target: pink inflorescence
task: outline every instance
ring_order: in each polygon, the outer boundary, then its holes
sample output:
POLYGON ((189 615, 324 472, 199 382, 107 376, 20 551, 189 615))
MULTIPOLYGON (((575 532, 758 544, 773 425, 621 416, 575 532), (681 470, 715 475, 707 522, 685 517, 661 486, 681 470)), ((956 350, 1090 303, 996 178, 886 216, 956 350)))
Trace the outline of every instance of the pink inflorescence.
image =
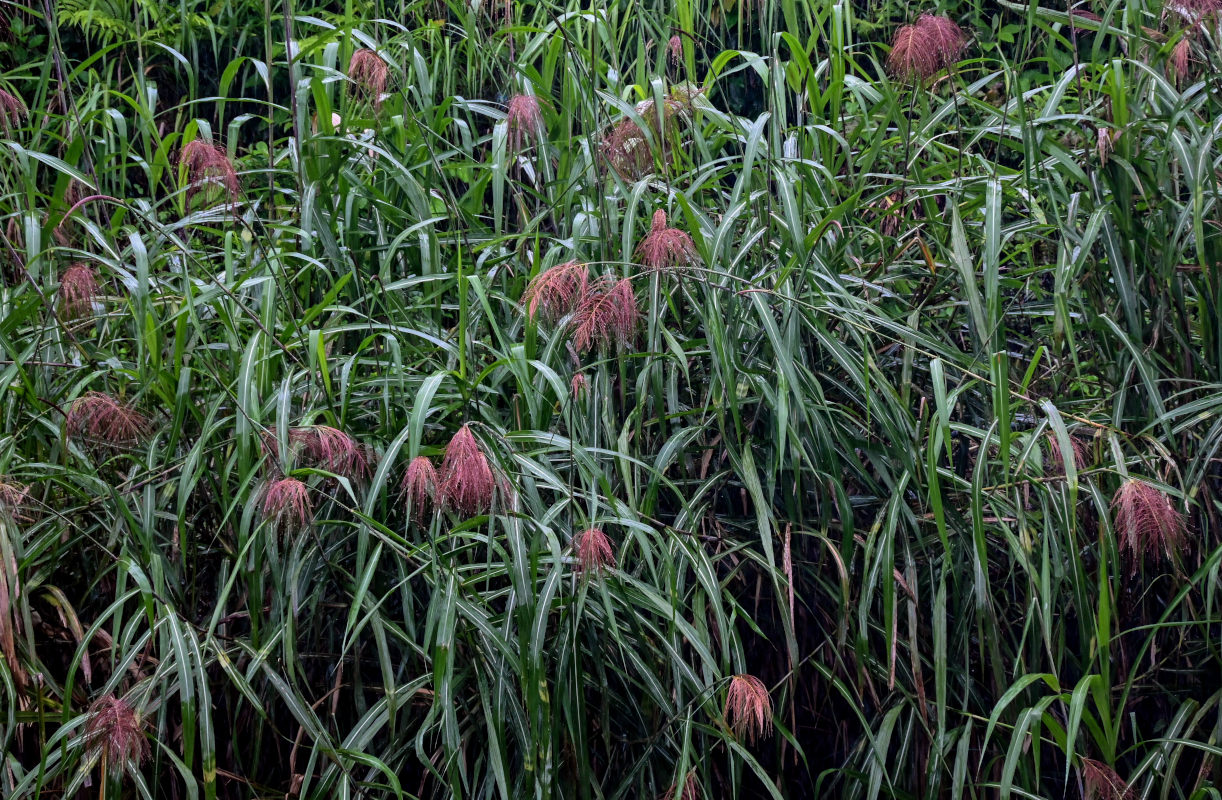
POLYGON ((76 318, 92 314, 96 302, 100 294, 100 287, 93 267, 87 263, 78 262, 65 269, 61 277, 58 295, 60 306, 60 316, 66 319, 76 318))
POLYGON ((617 279, 612 276, 603 276, 591 286, 573 318, 574 337, 573 342, 578 351, 587 351, 596 345, 606 348, 615 343, 623 345, 631 340, 639 323, 640 316, 635 296, 629 278, 617 279))
POLYGON ((208 184, 220 186, 225 192, 229 200, 233 202, 239 198, 241 190, 240 182, 235 168, 224 149, 203 140, 196 139, 183 146, 179 155, 179 164, 186 167, 189 185, 187 191, 188 200, 208 184))
POLYGON ((265 489, 262 507, 264 516, 280 524, 296 528, 306 527, 312 517, 312 504, 306 484, 299 480, 291 477, 282 477, 269 482, 265 489))
POLYGON ((1184 515, 1174 508, 1169 497, 1157 488, 1137 479, 1130 479, 1125 481, 1114 496, 1111 504, 1116 532, 1119 538, 1119 550, 1131 559, 1131 573, 1136 573, 1139 562, 1148 557, 1163 557, 1173 561, 1185 544, 1186 526, 1184 515))
POLYGON ((147 431, 149 422, 140 412, 110 396, 100 392, 91 392, 75 399, 67 413, 65 423, 66 435, 112 446, 131 445, 147 431))
POLYGON ((573 548, 576 559, 576 567, 578 572, 589 573, 596 573, 608 567, 615 567, 615 557, 610 540, 602 530, 597 528, 591 528, 577 534, 573 542, 573 548))
POLYGON ((7 132, 19 122, 27 113, 27 109, 23 101, 15 95, 0 88, 0 128, 7 132))
POLYGON ((438 474, 431 460, 425 456, 418 456, 409 463, 401 485, 401 490, 407 502, 409 511, 417 521, 423 521, 435 501, 439 484, 438 474))
POLYGON ((640 262, 651 269, 662 270, 688 265, 697 259, 697 252, 691 237, 684 231, 668 226, 666 212, 660 209, 654 212, 650 230, 638 245, 636 255, 640 262))
POLYGON ((526 144, 539 141, 542 137, 545 127, 540 102, 536 96, 520 94, 510 98, 507 104, 506 121, 508 144, 511 151, 520 152, 526 144))
POLYGON ((758 736, 770 736, 773 727, 772 714, 772 702, 766 686, 755 675, 741 674, 731 678, 723 713, 726 720, 736 736, 751 742, 758 736))
POLYGON ((375 106, 380 105, 389 81, 390 72, 388 64, 376 51, 369 49, 359 49, 353 53, 349 66, 349 76, 356 85, 370 96, 375 106))
POLYGON ((965 43, 965 38, 959 26, 947 17, 933 14, 922 14, 915 23, 902 26, 896 32, 888 59, 888 66, 893 75, 905 80, 916 81, 928 80, 958 61, 965 43))
POLYGON ((439 493, 441 502, 445 507, 464 515, 473 516, 487 511, 491 503, 496 484, 491 466, 469 426, 464 424, 455 434, 447 445, 440 473, 439 493))
POLYGON ((1103 762, 1087 758, 1082 758, 1083 800, 1130 800, 1134 795, 1129 786, 1112 767, 1103 762))
POLYGON ((301 446, 303 455, 319 468, 355 480, 366 478, 370 471, 370 457, 365 448, 349 435, 334 427, 323 425, 313 425, 290 429, 289 437, 290 442, 301 446))
POLYGON ((588 291, 588 268, 586 263, 572 260, 552 267, 540 273, 531 281, 522 297, 522 302, 526 305, 527 315, 533 319, 540 317, 553 321, 574 312, 582 302, 588 291))
POLYGON ((11 520, 21 522, 27 519, 23 507, 29 496, 29 486, 12 481, 4 476, 0 476, 0 513, 8 516, 11 520))
POLYGON ((108 764, 131 762, 138 766, 148 757, 150 748, 147 741, 145 720, 125 699, 109 695, 98 699, 89 708, 85 731, 85 740, 90 748, 96 749, 108 764))

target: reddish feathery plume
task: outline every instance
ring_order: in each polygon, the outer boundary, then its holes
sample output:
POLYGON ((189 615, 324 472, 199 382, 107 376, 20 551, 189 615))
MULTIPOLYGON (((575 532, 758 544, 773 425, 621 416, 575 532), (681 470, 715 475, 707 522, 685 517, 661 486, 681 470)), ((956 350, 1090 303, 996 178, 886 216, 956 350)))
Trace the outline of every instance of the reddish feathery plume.
POLYGON ((98 699, 90 706, 85 731, 85 740, 90 747, 101 753, 104 762, 109 765, 125 762, 132 762, 138 766, 149 756, 149 747, 146 735, 146 720, 124 699, 109 695, 98 699))
POLYGON ((417 456, 409 464, 401 485, 401 490, 407 501, 409 513, 419 522, 423 521, 435 500, 439 482, 437 472, 431 460, 425 456, 417 456))
POLYGON ((28 497, 29 489, 27 485, 9 481, 5 476, 0 476, 0 514, 6 515, 15 522, 22 522, 28 519, 22 508, 28 497))
POLYGON ((667 789, 666 793, 662 796, 662 800, 697 800, 701 797, 699 784, 695 770, 690 770, 682 782, 681 790, 677 784, 673 784, 667 789))
POLYGON ((195 139, 183 146, 179 154, 179 164, 186 167, 189 185, 187 191, 188 200, 202 189, 205 184, 215 184, 223 188, 231 202, 236 202, 240 194, 240 182, 235 168, 224 149, 200 139, 195 139))
POLYGON ((68 267, 62 275, 58 293, 60 305, 60 316, 66 319, 82 317, 93 313, 95 303, 100 293, 99 285, 93 267, 87 263, 79 262, 68 267))
POLYGON ((304 528, 312 517, 312 504, 306 484, 296 478, 283 477, 269 482, 265 489, 262 506, 264 516, 278 523, 297 528, 304 528))
POLYGON ((957 61, 963 49, 964 39, 961 28, 945 16, 922 14, 915 23, 902 26, 896 32, 888 59, 888 66, 893 75, 903 80, 916 81, 926 81, 957 61))
POLYGON ((489 508, 496 485, 496 481, 488 460, 468 425, 464 424, 447 444, 441 468, 439 489, 440 499, 444 506, 469 517, 484 512, 489 508))
POLYGON ((506 117, 507 141, 510 151, 519 152, 528 143, 537 142, 542 138, 546 129, 538 98, 532 95, 515 95, 508 100, 506 117))
POLYGON ((622 178, 629 180, 637 179, 648 172, 653 166, 653 155, 645 133, 631 118, 626 118, 613 125, 600 141, 600 152, 605 162, 622 178))
POLYGON ((677 66, 681 63, 683 56, 682 40, 679 34, 675 34, 669 40, 667 45, 668 59, 669 63, 673 66, 677 66))
POLYGON ((528 316, 533 319, 540 315, 547 319, 555 320, 574 312, 584 301, 588 288, 588 268, 586 264, 575 260, 571 260, 553 267, 540 273, 531 281, 523 295, 522 300, 526 307, 528 316))
POLYGON ((666 212, 660 209, 654 213, 649 233, 643 238, 636 250, 636 256, 643 265, 655 270, 664 270, 689 264, 697 259, 697 252, 691 237, 685 232, 676 228, 668 227, 666 212))
POLYGON ((304 427, 293 428, 289 433, 290 442, 301 444, 304 453, 316 466, 327 471, 353 479, 361 479, 368 476, 370 465, 368 456, 363 447, 350 436, 342 431, 324 424, 304 427))
POLYGON ((133 445, 147 430, 150 422, 140 412, 110 396, 99 392, 90 392, 75 399, 67 412, 65 423, 66 434, 71 437, 111 446, 133 445))
POLYGON ((728 724, 737 736, 752 743, 758 735, 767 736, 771 734, 773 725, 772 716, 772 702, 766 686, 757 677, 747 674, 741 674, 731 678, 723 713, 728 724))
POLYGON ((1131 573, 1136 574, 1138 562, 1147 557, 1160 555, 1172 561, 1185 544, 1186 526, 1184 516, 1173 506, 1169 497, 1157 488, 1137 479, 1129 479, 1116 491, 1111 504, 1116 532, 1119 538, 1119 549, 1132 560, 1131 573))
POLYGON ((1189 76, 1191 71, 1191 40, 1186 36, 1178 41, 1173 47, 1169 58, 1168 65, 1173 76, 1176 81, 1181 81, 1189 76))
POLYGON ((1083 790, 1083 800, 1130 800, 1134 795, 1129 786, 1112 767, 1100 761, 1083 757, 1081 766, 1083 790))
POLYGON ((579 400, 588 393, 588 380, 583 373, 578 373, 573 376, 571 383, 571 391, 574 400, 579 400))
POLYGON ((361 49, 354 52, 351 58, 349 66, 349 76, 355 84, 367 93, 372 99, 375 106, 380 106, 390 75, 389 67, 384 59, 376 51, 369 49, 361 49))
POLYGON ((576 568, 579 573, 596 573, 606 568, 615 566, 615 558, 611 542, 602 530, 597 528, 590 528, 578 534, 573 540, 573 550, 576 557, 576 568))
POLYGON ((23 101, 15 95, 0 88, 0 127, 6 132, 10 131, 27 113, 27 109, 23 101))
POLYGON ((916 26, 924 32, 931 44, 939 60, 941 69, 951 66, 959 60, 965 43, 965 39, 962 29, 954 22, 946 16, 929 14, 923 14, 918 18, 916 26))
POLYGON ((612 276, 604 276, 595 283, 574 316, 574 345, 578 351, 586 351, 596 344, 602 347, 608 347, 613 343, 625 344, 632 338, 639 321, 639 312, 630 280, 626 278, 618 280, 612 276))
MULTIPOLYGON (((1059 442, 1055 434, 1050 432, 1046 439, 1049 451, 1049 466, 1045 473, 1051 476, 1065 476, 1065 461, 1059 442)), ((1076 471, 1084 470, 1089 465, 1088 445, 1081 437, 1070 434, 1069 439, 1073 461, 1076 471)))

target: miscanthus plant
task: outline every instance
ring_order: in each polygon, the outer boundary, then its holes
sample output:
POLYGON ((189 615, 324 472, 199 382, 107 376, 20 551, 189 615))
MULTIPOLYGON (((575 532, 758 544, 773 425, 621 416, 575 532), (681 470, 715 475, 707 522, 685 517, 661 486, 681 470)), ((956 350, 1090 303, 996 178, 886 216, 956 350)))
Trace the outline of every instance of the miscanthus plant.
POLYGON ((1217 798, 1222 784, 1222 545, 1219 535, 1222 363, 1218 3, 733 2, 222 3, 60 2, 0 6, 0 296, 0 796, 226 798, 1217 798))

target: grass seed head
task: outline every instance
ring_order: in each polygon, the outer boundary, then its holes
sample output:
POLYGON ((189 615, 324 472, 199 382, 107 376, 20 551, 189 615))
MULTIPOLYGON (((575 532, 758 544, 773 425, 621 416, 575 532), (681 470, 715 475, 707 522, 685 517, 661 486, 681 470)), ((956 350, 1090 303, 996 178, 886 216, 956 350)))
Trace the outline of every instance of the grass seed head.
POLYGON ((681 789, 677 783, 670 786, 662 797, 662 800, 699 800, 701 796, 699 783, 695 770, 690 770, 682 781, 681 789))
POLYGON ((1087 758, 1082 758, 1082 774, 1083 800, 1131 800, 1134 794, 1128 785, 1113 768, 1103 762, 1087 758))
POLYGON ((888 58, 888 67, 894 76, 906 81, 923 82, 932 78, 944 69, 958 61, 965 42, 962 30, 950 19, 941 15, 922 14, 917 21, 900 27, 894 36, 888 58))
POLYGON ((195 139, 183 146, 179 154, 179 164, 186 167, 188 179, 187 196, 188 200, 209 184, 216 185, 222 188, 230 202, 237 202, 241 192, 240 181, 234 165, 223 148, 201 139, 195 139))
POLYGON ((1190 77, 1192 60, 1191 40, 1188 36, 1184 36, 1172 48, 1168 62, 1173 78, 1178 82, 1190 77))
POLYGON ((307 527, 312 517, 312 505, 308 488, 304 482, 291 477, 282 477, 269 482, 265 489, 262 506, 264 517, 282 525, 297 529, 307 527))
POLYGON ((1136 573, 1138 563, 1145 559, 1163 557, 1173 561, 1186 543, 1186 525, 1184 516, 1175 508, 1167 494, 1143 481, 1129 478, 1117 491, 1111 503, 1120 551, 1131 559, 1131 573, 1136 573))
POLYGON ((573 548, 576 559, 576 568, 578 572, 588 574, 597 573, 606 568, 615 566, 615 558, 612 545, 609 539, 601 529, 591 528, 579 533, 574 539, 573 548))
POLYGON ((71 319, 92 315, 94 306, 100 295, 100 287, 93 267, 84 261, 70 265, 63 273, 58 292, 60 318, 71 319))
POLYGON ((520 152, 527 144, 538 141, 544 136, 545 126, 540 103, 536 96, 520 94, 510 98, 507 105, 506 122, 508 145, 512 152, 520 152))
POLYGON ((653 166, 653 154, 646 134, 632 118, 625 118, 614 124, 603 136, 599 146, 604 162, 624 180, 635 180, 649 172, 653 166))
POLYGON ((767 736, 771 734, 773 726, 772 715, 772 702, 766 686, 756 676, 742 673, 731 678, 723 713, 724 717, 736 736, 751 743, 759 736, 767 736))
POLYGON ((626 278, 617 280, 614 276, 602 276, 591 288, 574 316, 574 345, 578 351, 585 351, 597 346, 608 349, 612 344, 626 345, 633 337, 639 323, 640 314, 630 280, 626 278))
POLYGON ((467 516, 473 516, 487 511, 490 506, 496 483, 490 463, 468 425, 464 424, 447 444, 440 473, 439 493, 442 504, 447 508, 467 516))
POLYGON ((654 213, 650 230, 637 247, 636 256, 641 263, 653 270, 665 270, 690 264, 697 259, 697 252, 691 237, 685 232, 676 228, 668 227, 666 212, 660 209, 654 213))
POLYGON ((138 766, 148 758, 150 749, 146 735, 146 722, 142 716, 127 700, 110 695, 97 699, 89 708, 85 731, 85 739, 90 747, 101 753, 107 763, 113 765, 117 763, 130 762, 138 766))
POLYGON ((540 273, 531 281, 522 297, 528 316, 532 319, 540 317, 554 321, 576 311, 584 301, 588 290, 588 269, 587 264, 572 260, 552 267, 540 273))
POLYGON ((290 441, 301 445, 303 454, 319 468, 355 480, 365 479, 370 471, 370 456, 359 443, 346 433, 334 427, 323 425, 304 426, 290 430, 290 441))
POLYGON ((27 109, 23 101, 17 96, 0 88, 0 127, 7 133, 23 118, 28 114, 27 109))
MULTIPOLYGON (((1058 439, 1054 433, 1049 432, 1046 439, 1049 452, 1049 465, 1046 473, 1051 476, 1065 476, 1065 461, 1058 439)), ((1074 466, 1077 471, 1085 470, 1089 465, 1089 444, 1079 436, 1071 434, 1069 438, 1074 466)))
POLYGON ((431 460, 425 456, 416 456, 409 464, 401 485, 401 490, 407 501, 409 511, 418 522, 423 521, 435 501, 439 483, 438 474, 431 460))
POLYGON ((670 37, 667 44, 667 57, 671 66, 677 66, 682 62, 683 54, 682 40, 680 34, 675 34, 670 37))
POLYGON ((375 106, 380 106, 389 80, 390 72, 388 64, 377 52, 371 49, 359 49, 353 53, 349 66, 349 76, 353 82, 371 98, 375 106))
POLYGON ((5 515, 11 520, 17 522, 27 521, 28 517, 23 509, 28 498, 29 492, 29 486, 14 481, 4 476, 0 476, 0 515, 5 515))
POLYGON ((583 373, 575 373, 571 382, 571 389, 573 400, 579 400, 588 393, 588 380, 583 373))
POLYGON ((149 420, 137 410, 104 393, 90 392, 75 399, 66 414, 65 430, 68 437, 81 439, 88 442, 117 447, 132 445, 148 431, 149 420))

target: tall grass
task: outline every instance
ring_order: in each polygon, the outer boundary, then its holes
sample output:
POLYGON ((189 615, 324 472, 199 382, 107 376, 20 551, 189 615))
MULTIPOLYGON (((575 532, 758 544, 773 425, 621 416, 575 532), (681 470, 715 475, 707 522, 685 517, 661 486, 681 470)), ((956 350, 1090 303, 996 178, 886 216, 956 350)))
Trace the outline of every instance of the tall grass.
POLYGON ((518 3, 74 0, 0 8, 11 35, 0 39, 0 236, 0 795, 7 797, 327 798, 1062 797, 1219 798, 1222 683, 1219 509, 1222 389, 1217 4, 1097 3, 1090 5, 856 2, 518 3), (923 12, 947 15, 964 38, 932 63, 897 59, 892 37, 923 12))

